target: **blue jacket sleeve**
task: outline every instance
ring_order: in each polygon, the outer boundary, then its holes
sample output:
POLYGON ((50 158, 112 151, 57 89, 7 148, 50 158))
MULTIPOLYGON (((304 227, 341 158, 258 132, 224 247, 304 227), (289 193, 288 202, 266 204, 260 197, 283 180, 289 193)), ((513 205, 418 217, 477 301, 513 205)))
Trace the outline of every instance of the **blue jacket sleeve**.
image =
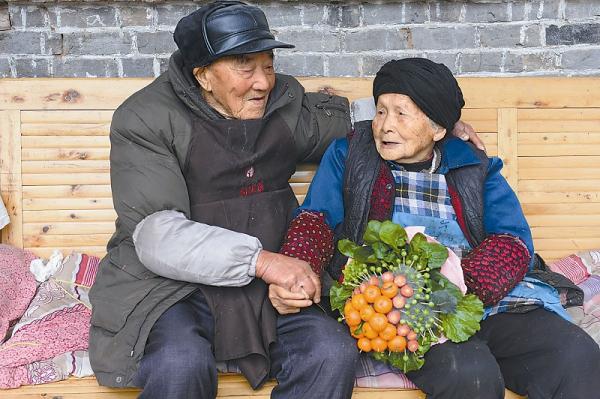
POLYGON ((514 236, 519 237, 527 247, 531 256, 533 256, 534 250, 532 237, 530 228, 527 222, 518 199, 515 193, 500 172, 503 166, 503 161, 496 157, 492 157, 489 162, 488 173, 484 187, 484 228, 488 234, 508 234, 514 236))
POLYGON ((346 138, 341 138, 332 142, 327 149, 322 159, 319 167, 310 185, 308 192, 302 205, 296 210, 296 215, 303 211, 307 211, 320 212, 324 213, 326 222, 332 230, 343 220, 344 216, 343 189, 343 182, 345 166, 345 162, 348 150, 348 143, 346 138))

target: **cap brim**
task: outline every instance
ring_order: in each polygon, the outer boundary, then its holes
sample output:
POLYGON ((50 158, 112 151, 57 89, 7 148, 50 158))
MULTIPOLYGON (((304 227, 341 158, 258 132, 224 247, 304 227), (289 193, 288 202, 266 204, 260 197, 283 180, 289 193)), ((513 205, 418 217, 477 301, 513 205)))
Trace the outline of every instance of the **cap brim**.
POLYGON ((289 44, 285 43, 272 39, 265 38, 247 43, 229 50, 219 55, 219 57, 229 55, 236 55, 256 53, 272 50, 276 48, 293 48, 296 46, 289 44))

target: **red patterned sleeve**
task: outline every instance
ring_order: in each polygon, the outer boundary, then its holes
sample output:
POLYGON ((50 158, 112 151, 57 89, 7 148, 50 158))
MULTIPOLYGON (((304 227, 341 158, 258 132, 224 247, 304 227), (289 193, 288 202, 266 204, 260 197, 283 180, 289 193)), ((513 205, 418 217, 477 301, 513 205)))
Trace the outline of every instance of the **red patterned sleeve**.
POLYGON ((334 237, 333 232, 326 222, 323 213, 304 211, 294 218, 291 222, 285 237, 280 253, 292 257, 298 258, 308 262, 316 274, 320 275, 326 266, 330 261, 333 254, 334 244, 333 246, 334 237))
POLYGON ((504 297, 518 282, 522 280, 529 267, 531 257, 525 244, 519 239, 513 236, 504 234, 500 235, 492 235, 483 240, 481 244, 461 260, 466 284, 470 292, 476 294, 483 302, 485 306, 494 305, 504 297))

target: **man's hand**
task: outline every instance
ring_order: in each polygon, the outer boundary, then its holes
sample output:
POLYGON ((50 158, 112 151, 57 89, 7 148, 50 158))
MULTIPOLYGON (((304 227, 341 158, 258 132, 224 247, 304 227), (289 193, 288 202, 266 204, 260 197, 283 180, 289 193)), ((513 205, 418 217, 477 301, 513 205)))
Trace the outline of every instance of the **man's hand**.
POLYGON ((256 277, 260 278, 270 285, 274 284, 294 293, 299 293, 312 300, 316 303, 320 303, 321 288, 320 279, 313 271, 308 262, 276 253, 270 252, 265 250, 261 250, 258 257, 256 265, 256 277))
POLYGON ((274 308, 281 314, 285 314, 298 313, 302 308, 311 306, 314 303, 309 299, 307 294, 302 292, 293 292, 275 284, 271 284, 269 287, 269 298, 274 308))
POLYGON ((485 146, 483 142, 472 127, 472 126, 460 120, 455 124, 455 125, 452 131, 453 135, 465 141, 470 141, 478 148, 483 151, 486 151, 485 146))

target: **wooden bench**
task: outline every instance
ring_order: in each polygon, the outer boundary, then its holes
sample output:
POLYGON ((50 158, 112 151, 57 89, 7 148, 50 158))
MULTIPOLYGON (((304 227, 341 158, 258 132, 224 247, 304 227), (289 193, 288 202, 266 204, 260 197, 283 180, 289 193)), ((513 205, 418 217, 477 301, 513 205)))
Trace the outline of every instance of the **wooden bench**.
MULTIPOLYGON (((55 248, 67 254, 74 250, 102 256, 105 252, 105 245, 114 230, 115 213, 112 205, 109 172, 109 127, 113 110, 129 95, 149 83, 148 79, 0 79, 0 191, 11 218, 11 224, 2 231, 2 242, 25 248, 47 258, 55 248)), ((489 154, 501 156, 505 163, 504 174, 518 195, 530 223, 538 252, 550 261, 581 250, 600 248, 600 78, 540 78, 459 78, 467 102, 462 119, 472 125, 484 140, 489 154)), ((93 377, 0 392, 2 398, 121 398, 136 397, 138 390, 99 387, 93 377)), ((302 78, 302 82, 308 90, 330 87, 351 100, 371 95, 371 80, 364 78, 302 78)), ((219 376, 219 398, 247 397, 267 398, 274 384, 270 383, 260 390, 252 391, 241 376, 219 376)), ((383 398, 408 399, 425 397, 419 390, 355 389, 354 398, 383 398)), ((298 198, 302 200, 315 170, 315 166, 301 166, 291 181, 298 198)), ((507 391, 507 398, 519 397, 507 391)))

